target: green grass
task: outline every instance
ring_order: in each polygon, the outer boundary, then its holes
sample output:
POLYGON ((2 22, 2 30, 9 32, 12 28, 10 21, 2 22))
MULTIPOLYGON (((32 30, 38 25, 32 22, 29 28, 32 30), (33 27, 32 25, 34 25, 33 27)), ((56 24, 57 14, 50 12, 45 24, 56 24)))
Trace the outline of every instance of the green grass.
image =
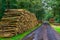
POLYGON ((52 25, 52 26, 56 32, 57 31, 59 34, 60 32, 60 26, 58 26, 52 25))
POLYGON ((37 26, 21 34, 19 34, 13 37, 9 38, 0 38, 0 40, 22 40, 22 38, 23 38, 34 30, 38 28, 40 25, 39 23, 38 25, 35 25, 37 26))
POLYGON ((60 27, 56 27, 58 26, 54 27, 55 30, 59 33, 60 33, 60 27))

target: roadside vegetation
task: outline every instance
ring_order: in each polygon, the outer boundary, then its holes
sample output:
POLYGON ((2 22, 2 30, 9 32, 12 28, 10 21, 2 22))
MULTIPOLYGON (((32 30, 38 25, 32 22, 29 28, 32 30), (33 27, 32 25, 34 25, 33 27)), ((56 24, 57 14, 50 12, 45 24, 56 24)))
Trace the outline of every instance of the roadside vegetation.
POLYGON ((60 26, 52 25, 51 25, 54 29, 54 30, 60 34, 60 26))

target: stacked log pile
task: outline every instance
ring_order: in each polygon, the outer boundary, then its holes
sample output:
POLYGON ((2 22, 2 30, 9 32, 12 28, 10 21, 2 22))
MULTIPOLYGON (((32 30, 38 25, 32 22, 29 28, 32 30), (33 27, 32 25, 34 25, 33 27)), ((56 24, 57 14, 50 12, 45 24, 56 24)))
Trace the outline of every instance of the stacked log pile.
POLYGON ((27 11, 23 9, 8 9, 10 10, 6 10, 5 14, 1 20, 0 23, 0 37, 10 37, 24 32, 34 27, 38 24, 37 20, 34 14, 29 12, 30 11, 27 11))

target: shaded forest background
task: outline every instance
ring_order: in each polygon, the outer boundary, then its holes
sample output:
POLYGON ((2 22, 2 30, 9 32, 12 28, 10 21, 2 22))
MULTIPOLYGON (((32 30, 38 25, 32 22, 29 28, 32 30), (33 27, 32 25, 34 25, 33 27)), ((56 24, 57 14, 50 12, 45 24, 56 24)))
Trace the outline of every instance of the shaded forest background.
POLYGON ((42 21, 47 20, 49 21, 51 19, 55 20, 54 21, 54 23, 60 23, 60 0, 0 0, 0 17, 1 19, 4 14, 6 8, 7 9, 24 9, 28 10, 36 15, 37 19, 40 20, 44 20, 42 21))

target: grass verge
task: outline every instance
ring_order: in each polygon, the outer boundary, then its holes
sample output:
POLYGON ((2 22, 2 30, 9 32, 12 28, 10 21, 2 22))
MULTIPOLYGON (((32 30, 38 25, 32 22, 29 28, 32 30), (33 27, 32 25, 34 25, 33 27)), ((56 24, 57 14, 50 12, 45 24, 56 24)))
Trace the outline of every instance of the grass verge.
POLYGON ((60 33, 60 26, 51 25, 54 29, 55 30, 59 33, 60 33))
POLYGON ((40 25, 39 23, 38 25, 35 25, 37 26, 33 28, 28 30, 25 32, 21 34, 19 34, 13 37, 9 38, 0 38, 0 40, 22 40, 23 38, 34 30, 38 28, 40 25))

